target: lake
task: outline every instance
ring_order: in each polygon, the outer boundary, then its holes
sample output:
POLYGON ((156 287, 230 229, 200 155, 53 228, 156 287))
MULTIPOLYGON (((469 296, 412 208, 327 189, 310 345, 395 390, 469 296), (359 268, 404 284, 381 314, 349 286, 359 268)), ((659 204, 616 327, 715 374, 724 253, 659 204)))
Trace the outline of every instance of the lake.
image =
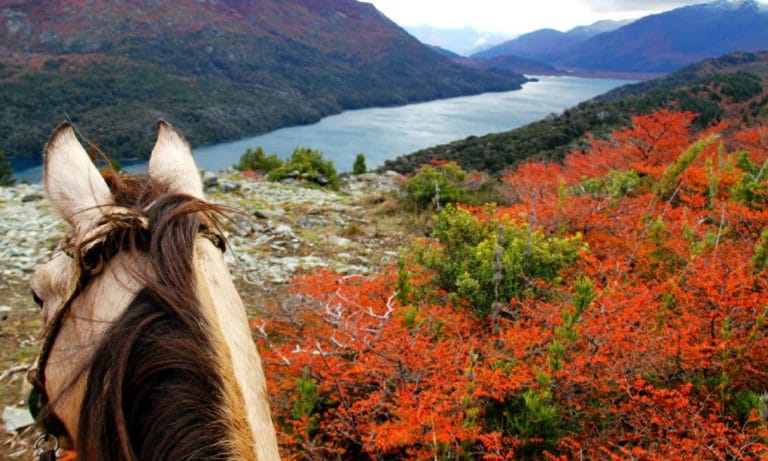
MULTIPOLYGON (((465 138, 509 130, 560 112, 579 103, 632 81, 612 79, 588 79, 572 77, 536 77, 539 81, 526 83, 522 90, 452 98, 397 107, 353 110, 327 117, 314 124, 284 128, 261 135, 211 145, 194 147, 193 151, 199 168, 214 171, 235 165, 247 148, 262 147, 267 154, 276 154, 282 158, 288 158, 296 147, 308 147, 322 151, 325 159, 333 160, 338 172, 350 171, 357 153, 364 153, 368 168, 377 168, 387 160, 425 148, 465 138)), ((15 178, 36 182, 40 180, 41 167, 35 166, 15 172, 15 178)), ((146 163, 126 165, 126 169, 134 172, 146 170, 146 163)))

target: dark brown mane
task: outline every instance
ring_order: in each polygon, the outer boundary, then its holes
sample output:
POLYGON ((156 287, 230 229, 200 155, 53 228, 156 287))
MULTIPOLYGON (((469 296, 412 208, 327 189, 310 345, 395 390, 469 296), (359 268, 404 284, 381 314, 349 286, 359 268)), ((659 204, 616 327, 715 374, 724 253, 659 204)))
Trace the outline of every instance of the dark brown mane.
POLYGON ((120 319, 110 327, 94 352, 88 372, 87 388, 82 406, 78 431, 78 451, 81 460, 230 459, 226 427, 221 411, 223 386, 214 365, 216 360, 207 336, 200 303, 195 295, 193 259, 193 243, 201 228, 203 217, 217 209, 194 198, 150 188, 147 181, 123 176, 105 175, 117 203, 141 212, 150 222, 149 230, 131 229, 112 237, 119 241, 121 247, 144 253, 157 279, 144 276, 145 286, 136 296, 120 319))

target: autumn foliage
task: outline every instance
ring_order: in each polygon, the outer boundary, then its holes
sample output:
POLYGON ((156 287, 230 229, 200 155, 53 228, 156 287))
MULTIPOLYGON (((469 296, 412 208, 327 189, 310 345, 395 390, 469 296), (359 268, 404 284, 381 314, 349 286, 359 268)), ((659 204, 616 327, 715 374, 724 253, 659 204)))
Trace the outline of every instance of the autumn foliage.
POLYGON ((694 114, 665 111, 634 118, 633 125, 605 140, 593 140, 589 151, 571 153, 562 164, 525 163, 502 178, 516 200, 513 206, 448 206, 437 216, 432 238, 410 242, 398 264, 378 275, 345 277, 324 270, 293 281, 293 297, 271 307, 269 315, 253 324, 266 364, 275 420, 286 459, 766 459, 768 455, 768 324, 768 129, 718 126, 695 135, 690 128, 694 114))

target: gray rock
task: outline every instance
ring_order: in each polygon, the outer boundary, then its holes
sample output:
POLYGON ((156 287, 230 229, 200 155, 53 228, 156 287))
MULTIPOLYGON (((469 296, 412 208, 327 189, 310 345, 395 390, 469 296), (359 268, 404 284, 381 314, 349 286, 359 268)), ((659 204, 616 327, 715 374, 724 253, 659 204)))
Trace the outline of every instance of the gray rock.
POLYGON ((228 193, 240 190, 242 186, 240 185, 242 184, 226 179, 220 179, 218 183, 219 188, 222 193, 228 193))
POLYGON ((32 425, 34 421, 28 409, 14 406, 6 406, 3 411, 3 422, 7 432, 12 433, 16 432, 28 426, 32 425))
POLYGON ((353 242, 349 239, 343 237, 337 236, 330 236, 328 239, 329 242, 338 246, 342 247, 347 246, 353 242))
POLYGON ((208 171, 204 171, 202 175, 202 181, 205 188, 218 186, 219 182, 219 178, 213 173, 208 171))
POLYGON ((281 180, 280 183, 284 185, 295 187, 303 187, 303 184, 295 178, 293 177, 285 177, 287 178, 281 180))
POLYGON ((308 228, 321 227, 327 225, 327 223, 324 219, 315 217, 307 216, 301 216, 296 222, 297 225, 303 227, 308 228))
POLYGON ((26 203, 38 201, 42 200, 44 198, 42 194, 36 193, 25 194, 21 199, 22 203, 26 203))
POLYGON ((251 215, 257 219, 269 219, 269 216, 263 212, 259 210, 253 210, 251 213, 251 215))
POLYGON ((351 259, 349 263, 360 266, 366 266, 370 265, 370 261, 366 258, 361 256, 356 256, 351 259))
POLYGON ((292 227, 286 224, 280 223, 278 223, 272 227, 272 232, 273 234, 293 236, 294 234, 292 227))
POLYGON ((334 269, 341 274, 346 275, 361 275, 368 274, 371 270, 365 266, 351 265, 341 264, 334 269))

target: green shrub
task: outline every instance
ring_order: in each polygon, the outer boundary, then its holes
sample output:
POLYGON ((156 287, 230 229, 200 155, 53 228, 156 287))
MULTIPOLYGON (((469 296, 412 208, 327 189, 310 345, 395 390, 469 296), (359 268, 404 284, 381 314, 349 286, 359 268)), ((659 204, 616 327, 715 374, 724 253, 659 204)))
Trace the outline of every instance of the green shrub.
POLYGON ((283 164, 282 160, 274 154, 266 155, 261 147, 255 148, 257 149, 248 148, 244 154, 240 158, 239 162, 234 168, 240 171, 251 170, 267 173, 279 167, 283 164))
POLYGON ((307 181, 338 190, 339 186, 339 179, 332 160, 323 160, 323 156, 322 152, 308 148, 297 148, 289 159, 285 163, 269 172, 268 178, 273 181, 279 181, 288 178, 292 178, 307 181))
POLYGON ((579 235, 572 237, 556 237, 532 228, 529 224, 516 222, 511 219, 494 217, 494 206, 488 206, 487 215, 481 219, 464 209, 449 204, 436 218, 432 235, 440 245, 436 247, 416 247, 413 252, 418 262, 435 271, 435 281, 442 288, 467 300, 472 308, 483 314, 491 313, 495 302, 507 303, 516 296, 539 296, 531 281, 542 280, 555 283, 561 270, 573 264, 584 246, 579 235))
POLYGON ((756 271, 760 271, 768 269, 768 227, 761 232, 760 239, 755 248, 755 253, 751 260, 753 267, 756 271))
POLYGON ((296 379, 296 388, 297 392, 293 402, 293 409, 292 414, 293 418, 297 420, 308 417, 313 416, 317 410, 319 398, 316 381, 307 373, 296 379))
POLYGON ((728 407, 731 412, 741 424, 747 424, 755 410, 759 416, 765 415, 768 410, 766 403, 766 396, 757 393, 751 390, 742 390, 734 393, 728 407))
POLYGON ((406 196, 403 204, 405 209, 411 211, 421 211, 431 209, 439 211, 447 204, 456 203, 481 206, 487 203, 509 203, 509 199, 503 193, 504 187, 496 179, 485 173, 475 172, 469 173, 465 171, 455 162, 436 162, 428 165, 422 165, 419 169, 406 183, 405 188, 406 196))
POLYGON ((763 83, 761 78, 756 75, 745 72, 738 72, 729 74, 716 76, 714 80, 716 85, 720 87, 723 94, 731 97, 734 102, 744 102, 756 96, 760 95, 763 91, 763 83))
POLYGON ((603 178, 590 178, 583 181, 578 185, 576 193, 585 193, 597 195, 606 195, 613 198, 617 198, 632 194, 641 183, 641 179, 637 173, 633 170, 628 170, 624 171, 618 170, 608 172, 603 178))
POLYGON ((4 152, 0 151, 0 186, 11 186, 15 184, 15 180, 13 177, 13 170, 9 161, 5 159, 5 155, 4 152))
POLYGON ((367 171, 366 161, 363 153, 359 153, 356 157, 353 167, 352 174, 355 175, 365 174, 367 171))
POLYGON ((124 169, 121 163, 118 159, 113 158, 109 158, 109 168, 114 172, 119 173, 124 171, 124 169))
POLYGON ((424 210, 433 207, 439 210, 444 205, 450 203, 465 202, 466 192, 463 184, 467 177, 467 173, 455 163, 449 162, 441 165, 423 165, 407 182, 405 187, 406 193, 406 204, 413 210, 424 210))
POLYGON ((679 155, 675 163, 667 167, 659 181, 655 187, 655 192, 664 200, 670 199, 678 183, 678 181, 683 172, 708 148, 717 140, 717 136, 712 135, 698 141, 689 146, 683 153, 679 155))
POLYGON ((504 433, 515 435, 520 443, 519 457, 525 459, 539 459, 544 451, 555 448, 563 426, 562 409, 554 402, 551 391, 545 389, 530 388, 522 392, 515 397, 505 402, 490 401, 486 406, 484 418, 490 429, 504 433))
POLYGON ((749 152, 743 151, 737 153, 737 166, 745 172, 740 180, 731 187, 730 191, 733 198, 738 201, 753 209, 760 210, 764 208, 768 203, 768 186, 766 186, 765 181, 768 176, 768 171, 760 168, 751 161, 749 156, 749 152))

